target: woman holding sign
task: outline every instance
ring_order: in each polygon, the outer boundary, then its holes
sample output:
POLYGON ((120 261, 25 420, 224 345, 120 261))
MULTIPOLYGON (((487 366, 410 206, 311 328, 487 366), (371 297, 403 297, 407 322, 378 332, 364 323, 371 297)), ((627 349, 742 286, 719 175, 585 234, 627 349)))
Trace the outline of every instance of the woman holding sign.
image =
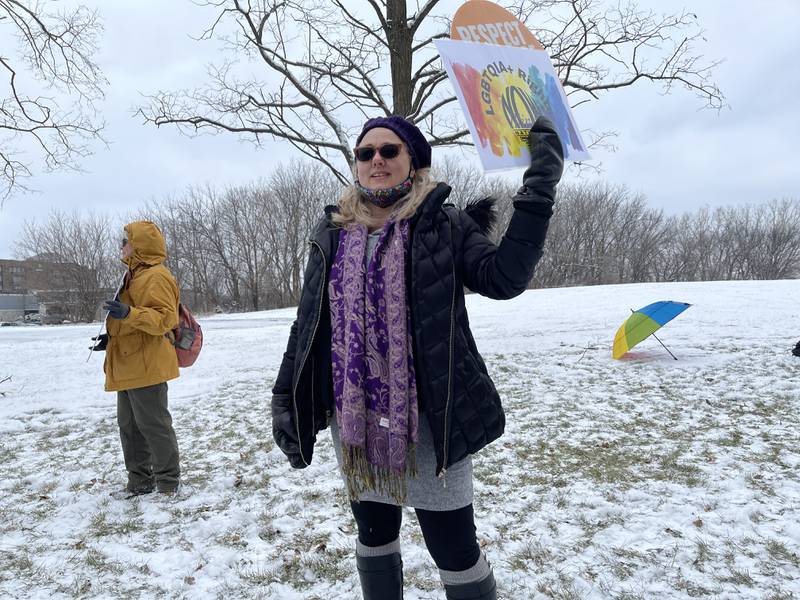
POLYGON ((272 395, 272 435, 295 469, 311 463, 316 434, 330 424, 338 460, 357 526, 356 561, 365 600, 401 599, 403 580, 399 536, 402 506, 414 506, 428 550, 439 569, 448 599, 495 599, 494 573, 477 543, 473 512, 472 455, 503 434, 505 419, 500 399, 471 335, 464 300, 464 287, 495 299, 513 298, 525 290, 541 255, 558 181, 563 171, 563 150, 551 121, 540 117, 530 131, 531 164, 515 197, 513 216, 499 246, 486 236, 491 208, 485 201, 463 211, 445 203, 451 188, 430 178, 431 148, 419 128, 399 116, 368 120, 355 143, 355 182, 346 189, 337 206, 329 208, 313 234, 300 304, 272 395))

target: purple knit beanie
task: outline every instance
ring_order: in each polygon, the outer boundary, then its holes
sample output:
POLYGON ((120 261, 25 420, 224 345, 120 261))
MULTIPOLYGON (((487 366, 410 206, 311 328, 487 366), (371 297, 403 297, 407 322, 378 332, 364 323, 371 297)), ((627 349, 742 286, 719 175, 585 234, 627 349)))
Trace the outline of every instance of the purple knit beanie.
POLYGON ((431 147, 421 131, 413 124, 401 116, 394 115, 389 117, 380 117, 371 119, 366 122, 356 142, 357 146, 369 130, 375 128, 387 128, 394 132, 404 143, 408 149, 412 160, 412 166, 416 169, 431 167, 431 147))

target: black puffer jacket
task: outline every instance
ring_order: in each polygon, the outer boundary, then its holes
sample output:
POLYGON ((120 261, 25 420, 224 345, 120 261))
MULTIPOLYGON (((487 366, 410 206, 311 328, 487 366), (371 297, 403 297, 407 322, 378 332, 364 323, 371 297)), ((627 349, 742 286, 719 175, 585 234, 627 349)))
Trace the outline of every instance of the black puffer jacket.
MULTIPOLYGON (((432 191, 411 220, 406 281, 412 324, 413 350, 420 412, 427 411, 436 448, 437 473, 484 447, 503 433, 505 418, 500 399, 471 334, 464 299, 464 287, 494 299, 510 299, 525 290, 541 255, 557 184, 563 168, 562 149, 553 128, 545 123, 533 152, 532 166, 525 174, 524 185, 513 199, 515 210, 503 239, 495 246, 470 214, 445 203, 451 188, 441 183, 432 191)), ((289 341, 273 390, 273 420, 278 406, 289 407, 282 417, 290 416, 298 445, 287 447, 286 436, 274 434, 278 443, 297 468, 311 463, 316 434, 327 426, 333 407, 331 371, 331 330, 327 288, 332 261, 338 246, 340 229, 330 222, 330 208, 310 239, 311 249, 297 316, 291 329, 289 341)))

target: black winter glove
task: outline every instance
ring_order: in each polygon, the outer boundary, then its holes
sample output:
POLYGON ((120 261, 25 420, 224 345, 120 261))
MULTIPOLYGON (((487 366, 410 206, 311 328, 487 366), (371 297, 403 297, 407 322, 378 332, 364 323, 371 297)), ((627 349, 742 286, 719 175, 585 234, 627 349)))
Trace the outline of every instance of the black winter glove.
POLYGON ((120 320, 125 319, 128 315, 130 311, 130 306, 116 300, 106 300, 103 306, 103 309, 108 312, 109 316, 115 319, 120 320))
POLYGON ((108 334, 103 334, 90 338, 96 343, 88 348, 94 351, 104 351, 107 349, 108 339, 108 334))
POLYGON ((800 357, 800 343, 799 341, 793 350, 792 349, 792 353, 795 357, 796 356, 800 357))
POLYGON ((559 181, 563 172, 563 148, 556 132, 555 124, 548 118, 541 115, 535 122, 529 133, 528 144, 531 154, 531 165, 525 172, 523 176, 523 187, 518 190, 515 200, 515 206, 519 205, 517 201, 539 204, 550 214, 555 198, 555 187, 559 181))
POLYGON ((292 402, 290 394, 277 394, 272 396, 271 407, 273 440, 287 457, 292 468, 299 469, 308 466, 301 455, 296 426, 294 422, 292 402))

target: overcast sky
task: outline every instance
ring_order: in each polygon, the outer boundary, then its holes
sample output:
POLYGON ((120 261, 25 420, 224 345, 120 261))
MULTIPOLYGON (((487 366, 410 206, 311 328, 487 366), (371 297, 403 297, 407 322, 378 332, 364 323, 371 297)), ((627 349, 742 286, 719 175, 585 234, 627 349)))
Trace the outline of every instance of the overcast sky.
MULTIPOLYGON (((665 12, 676 12, 685 6, 698 15, 708 41, 702 51, 708 59, 725 59, 714 76, 730 107, 718 112, 702 108, 702 101, 678 87, 668 96, 661 96, 659 88, 646 84, 614 93, 577 109, 574 115, 581 129, 617 130, 616 151, 595 151, 594 156, 602 165, 601 178, 645 194, 650 205, 676 214, 705 204, 712 206, 765 202, 773 198, 800 197, 800 120, 796 109, 800 92, 800 69, 797 64, 800 47, 797 25, 800 21, 800 0, 768 0, 758 3, 729 0, 696 0, 690 3, 671 0, 643 0, 638 3, 665 12)), ((107 124, 105 134, 111 148, 97 147, 95 154, 81 164, 86 172, 39 174, 27 182, 40 192, 10 197, 0 211, 0 258, 12 257, 14 241, 25 219, 44 220, 52 207, 85 209, 123 215, 148 200, 179 193, 189 185, 209 182, 219 185, 247 182, 269 174, 274 165, 292 155, 289 146, 275 141, 261 148, 227 135, 186 138, 170 127, 143 126, 133 115, 134 107, 143 103, 141 94, 202 84, 206 75, 206 65, 220 56, 216 42, 195 42, 189 35, 198 35, 215 15, 187 0, 131 0, 111 2, 86 1, 100 10, 105 27, 99 62, 110 82, 105 100, 99 107, 107 124)), ((0 29, 0 52, 10 40, 0 29)))

